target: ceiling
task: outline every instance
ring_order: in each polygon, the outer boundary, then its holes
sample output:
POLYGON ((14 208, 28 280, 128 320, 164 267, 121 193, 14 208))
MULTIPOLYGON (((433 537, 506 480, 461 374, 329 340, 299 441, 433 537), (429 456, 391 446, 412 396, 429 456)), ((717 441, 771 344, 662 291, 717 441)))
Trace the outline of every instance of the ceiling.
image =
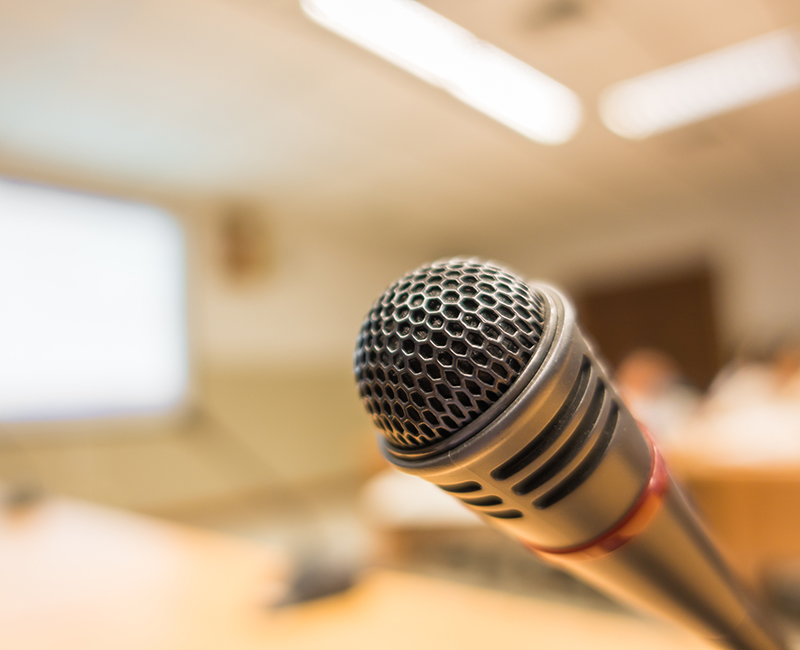
POLYGON ((800 93, 794 93, 684 129, 639 142, 626 141, 605 130, 596 116, 597 95, 613 82, 792 24, 800 15, 800 4, 787 0, 675 0, 666 4, 636 0, 428 0, 427 5, 574 89, 584 101, 587 119, 574 141, 555 148, 531 142, 398 69, 309 22, 295 0, 28 0, 0 2, 0 158, 8 169, 24 164, 52 170, 63 168, 101 180, 191 194, 261 198, 298 214, 323 217, 342 211, 370 216, 376 207, 425 219, 491 211, 509 216, 529 214, 533 204, 541 218, 607 213, 684 195, 722 201, 732 193, 790 183, 800 167, 800 93))
MULTIPOLYGON (((430 7, 573 89, 583 100, 587 118, 575 139, 561 146, 545 146, 529 140, 311 22, 291 0, 0 0, 0 171, 11 175, 205 200, 242 199, 264 203, 283 230, 319 224, 300 250, 299 230, 293 232, 294 260, 264 292, 262 302, 211 288, 205 308, 206 339, 244 359, 260 346, 273 355, 302 347, 312 329, 297 328, 294 348, 279 336, 269 345, 269 319, 279 310, 304 315, 313 323, 314 309, 303 307, 298 286, 314 293, 340 320, 330 341, 348 354, 365 301, 393 277, 363 272, 378 257, 394 260, 391 274, 411 263, 395 250, 412 239, 425 255, 458 249, 467 223, 483 225, 471 235, 483 241, 502 231, 507 243, 518 237, 511 225, 538 229, 599 227, 635 215, 664 215, 664 206, 704 206, 719 213, 744 201, 795 191, 800 164, 800 92, 796 92, 643 141, 624 140, 601 126, 596 109, 599 93, 614 82, 796 23, 800 18, 800 3, 795 0, 426 0, 430 7), (339 274, 335 281, 362 288, 345 306, 333 299, 333 279, 320 281, 320 269, 342 255, 345 238, 352 249, 362 240, 377 248, 374 257, 339 274), (332 252, 329 242, 337 236, 340 249, 332 252)), ((287 329, 279 322, 272 333, 287 329)))

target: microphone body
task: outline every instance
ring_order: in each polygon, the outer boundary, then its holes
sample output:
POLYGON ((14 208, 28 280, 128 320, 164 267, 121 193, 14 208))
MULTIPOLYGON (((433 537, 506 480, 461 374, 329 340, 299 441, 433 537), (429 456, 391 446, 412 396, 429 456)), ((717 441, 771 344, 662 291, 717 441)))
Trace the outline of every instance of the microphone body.
MULTIPOLYGON (((539 555, 624 602, 691 627, 705 637, 737 650, 782 650, 786 646, 748 590, 733 576, 671 478, 657 449, 623 404, 592 348, 580 332, 573 307, 559 291, 545 284, 523 285, 530 292, 542 318, 528 320, 535 343, 517 376, 501 384, 500 353, 491 347, 492 335, 504 321, 491 320, 498 308, 473 310, 480 318, 466 320, 466 327, 448 340, 435 336, 440 323, 450 333, 450 320, 436 321, 442 307, 438 296, 427 301, 428 338, 412 321, 406 330, 403 308, 387 307, 387 295, 396 303, 407 299, 395 283, 366 320, 356 355, 356 372, 364 402, 385 434, 378 437, 383 455, 399 469, 432 482, 539 555), (481 383, 484 409, 463 426, 447 428, 468 403, 455 387, 471 389, 481 376, 480 367, 494 376, 491 392, 481 383), (396 355, 360 353, 387 337, 390 353, 394 334, 399 336, 396 355), (437 420, 422 409, 420 396, 426 399, 437 420), (457 346, 474 332, 472 349, 457 346), (405 344, 403 333, 416 338, 416 348, 405 344), (422 351, 422 364, 412 361, 422 351), (452 377, 448 368, 463 373, 452 377), (404 387, 411 397, 403 402, 404 387), (399 398, 390 405, 387 395, 399 398), (461 352, 467 364, 457 361, 461 352)), ((484 270, 477 262, 452 261, 425 267, 437 290, 451 264, 462 274, 484 270)), ((510 340, 511 325, 496 339, 505 353, 522 340, 520 316, 537 311, 530 307, 508 311, 510 325, 516 324, 516 339, 510 340)), ((450 311, 462 321, 472 305, 459 298, 460 312, 450 311)), ((485 283, 485 305, 500 295, 485 283)), ((510 279, 495 274, 496 282, 508 288, 510 279)), ((524 301, 519 289, 513 287, 510 296, 524 301)))

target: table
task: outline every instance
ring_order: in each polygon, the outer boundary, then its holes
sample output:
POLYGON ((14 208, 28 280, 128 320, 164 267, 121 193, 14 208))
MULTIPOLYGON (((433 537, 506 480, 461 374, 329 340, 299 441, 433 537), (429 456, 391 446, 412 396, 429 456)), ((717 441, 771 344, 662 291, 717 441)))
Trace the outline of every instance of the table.
POLYGON ((287 583, 287 566, 277 551, 221 535, 93 505, 62 499, 49 500, 0 514, 0 648, 18 650, 253 650, 336 650, 406 650, 516 648, 618 650, 707 650, 710 646, 679 629, 635 616, 492 591, 417 575, 372 569, 351 591, 302 605, 276 609, 270 607, 287 583))

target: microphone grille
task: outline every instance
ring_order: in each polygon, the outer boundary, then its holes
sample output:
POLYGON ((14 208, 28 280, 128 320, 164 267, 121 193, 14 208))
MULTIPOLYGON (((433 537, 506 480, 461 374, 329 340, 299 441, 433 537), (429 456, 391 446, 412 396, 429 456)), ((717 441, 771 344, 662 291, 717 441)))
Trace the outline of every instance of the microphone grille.
POLYGON ((376 426, 381 429, 391 445, 402 450, 418 450, 435 444, 453 435, 491 407, 511 386, 531 358, 541 336, 545 317, 545 299, 519 277, 498 266, 472 259, 457 258, 424 266, 409 273, 389 287, 364 319, 355 350, 355 373, 360 395, 376 426))

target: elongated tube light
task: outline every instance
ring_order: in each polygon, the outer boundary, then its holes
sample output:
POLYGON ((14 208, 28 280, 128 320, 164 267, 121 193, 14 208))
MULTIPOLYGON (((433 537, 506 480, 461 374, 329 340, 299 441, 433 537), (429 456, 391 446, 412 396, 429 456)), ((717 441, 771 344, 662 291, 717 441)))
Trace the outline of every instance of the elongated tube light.
POLYGON ((413 0, 303 0, 301 4, 306 14, 319 24, 369 50, 433 85, 440 87, 460 100, 534 141, 553 145, 571 140, 581 123, 582 110, 579 98, 568 88, 502 50, 477 38, 473 34, 413 0))
POLYGON ((795 33, 789 30, 782 30, 713 52, 621 82, 610 87, 601 95, 599 106, 601 119, 610 130, 623 137, 639 139, 686 125, 784 93, 800 86, 800 54, 795 33))

